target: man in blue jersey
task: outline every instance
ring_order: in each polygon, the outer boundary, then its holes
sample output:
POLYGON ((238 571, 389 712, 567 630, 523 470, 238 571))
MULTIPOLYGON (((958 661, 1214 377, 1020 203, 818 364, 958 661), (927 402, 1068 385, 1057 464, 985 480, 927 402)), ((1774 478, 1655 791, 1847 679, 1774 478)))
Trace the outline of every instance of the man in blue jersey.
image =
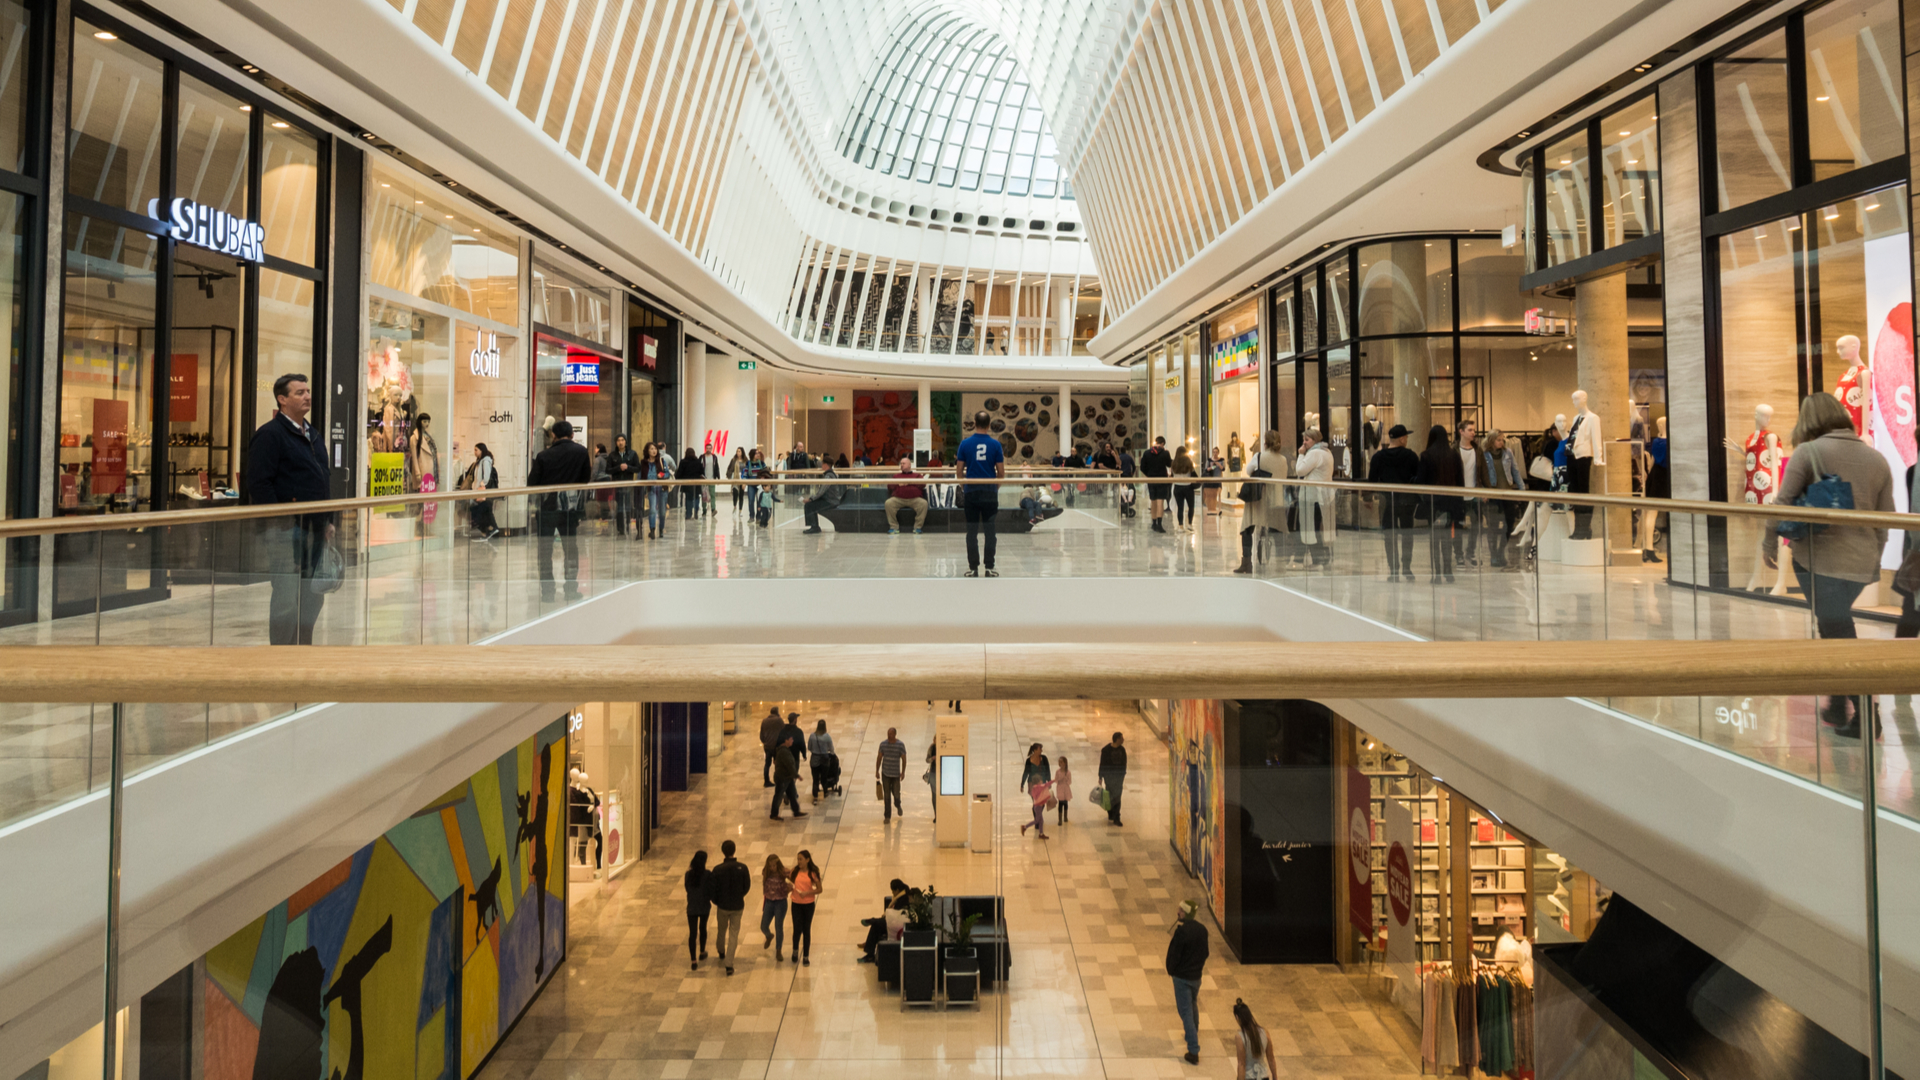
POLYGON ((996 542, 995 524, 998 508, 998 485, 974 482, 1004 478, 1004 452, 1000 442, 989 431, 991 417, 985 410, 974 414, 974 433, 961 442, 957 453, 956 477, 961 483, 961 499, 967 525, 966 547, 969 564, 968 577, 979 577, 982 569, 977 536, 983 522, 985 527, 985 577, 999 577, 994 567, 996 542))

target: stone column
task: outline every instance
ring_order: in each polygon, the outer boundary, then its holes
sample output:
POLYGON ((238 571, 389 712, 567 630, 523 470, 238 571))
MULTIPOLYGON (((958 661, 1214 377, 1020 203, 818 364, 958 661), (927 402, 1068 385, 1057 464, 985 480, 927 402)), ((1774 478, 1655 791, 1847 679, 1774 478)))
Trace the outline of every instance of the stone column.
POLYGON ((1071 389, 1069 385, 1062 384, 1058 398, 1059 410, 1059 453, 1064 455, 1071 453, 1073 443, 1071 413, 1071 389))
MULTIPOLYGON (((1575 289, 1575 324, 1578 388, 1588 394, 1588 408, 1600 418, 1606 465, 1594 464, 1590 490, 1592 494, 1629 495, 1632 481, 1631 447, 1622 442, 1631 431, 1626 281, 1624 271, 1580 282, 1575 289)), ((1631 512, 1617 509, 1606 513, 1608 551, 1632 549, 1638 545, 1631 535, 1631 512)), ((1570 399, 1565 408, 1571 424, 1573 413, 1570 399)))
POLYGON ((1071 354, 1077 298, 1072 289, 1066 282, 1073 279, 1065 279, 1055 284, 1057 299, 1056 307, 1055 352, 1063 356, 1071 354))
MULTIPOLYGON (((931 430, 933 420, 931 402, 931 381, 923 380, 918 383, 917 392, 917 409, 916 428, 931 430)), ((916 465, 921 464, 916 457, 916 465)))

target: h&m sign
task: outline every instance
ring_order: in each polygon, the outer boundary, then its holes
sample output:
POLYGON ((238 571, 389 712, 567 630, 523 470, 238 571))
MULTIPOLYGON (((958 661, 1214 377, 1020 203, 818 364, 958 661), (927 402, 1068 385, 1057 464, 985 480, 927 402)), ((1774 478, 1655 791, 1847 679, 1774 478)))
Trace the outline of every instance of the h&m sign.
MULTIPOLYGON (((171 201, 167 218, 163 219, 169 223, 168 234, 175 240, 201 247, 246 261, 257 263, 263 262, 264 227, 255 222, 239 218, 213 207, 185 198, 176 198, 171 201)), ((158 200, 150 200, 148 210, 149 216, 158 219, 158 200)))

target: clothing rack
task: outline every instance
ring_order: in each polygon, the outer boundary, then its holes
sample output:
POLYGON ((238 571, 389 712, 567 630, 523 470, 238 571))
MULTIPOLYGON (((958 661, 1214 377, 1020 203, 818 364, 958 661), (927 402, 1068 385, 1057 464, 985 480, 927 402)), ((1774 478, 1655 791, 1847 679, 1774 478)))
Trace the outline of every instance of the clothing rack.
POLYGON ((1434 1075, 1467 1075, 1505 1076, 1531 1080, 1535 1070, 1533 992, 1514 963, 1475 960, 1464 977, 1454 971, 1452 961, 1435 961, 1419 966, 1421 1001, 1421 1067, 1423 1076, 1431 1069, 1434 1075))

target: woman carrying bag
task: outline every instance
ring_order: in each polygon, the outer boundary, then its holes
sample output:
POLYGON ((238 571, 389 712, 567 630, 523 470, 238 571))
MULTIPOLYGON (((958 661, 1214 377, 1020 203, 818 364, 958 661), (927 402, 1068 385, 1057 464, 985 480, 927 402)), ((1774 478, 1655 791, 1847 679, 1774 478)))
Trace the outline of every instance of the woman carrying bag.
POLYGON ((1042 743, 1032 743, 1022 770, 1021 787, 1028 792, 1032 801, 1033 822, 1021 824, 1021 833, 1023 837, 1029 827, 1035 829, 1038 839, 1051 839, 1044 831, 1044 816, 1048 803, 1052 798, 1052 774, 1050 765, 1042 749, 1042 743))
POLYGON ((1240 497, 1244 505, 1241 534, 1242 561, 1235 574, 1252 574, 1252 553, 1257 529, 1284 533, 1286 526, 1286 511, 1280 486, 1256 481, 1289 475, 1289 464, 1283 450, 1285 444, 1282 435, 1276 430, 1265 433, 1262 449, 1249 460, 1248 482, 1241 485, 1240 497))
MULTIPOLYGON (((484 442, 477 442, 474 447, 475 460, 468 473, 468 487, 475 489, 495 489, 500 484, 493 456, 484 442)), ((476 498, 471 501, 469 510, 471 527, 481 541, 490 541, 500 533, 489 498, 476 498)))

